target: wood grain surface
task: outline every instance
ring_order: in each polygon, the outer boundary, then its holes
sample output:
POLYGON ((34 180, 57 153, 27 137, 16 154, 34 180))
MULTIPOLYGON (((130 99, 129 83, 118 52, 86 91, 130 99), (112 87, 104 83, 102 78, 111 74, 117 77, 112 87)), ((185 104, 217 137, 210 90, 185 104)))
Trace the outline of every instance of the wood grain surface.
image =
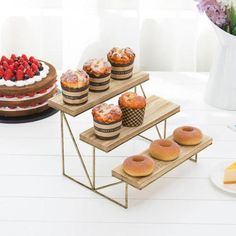
MULTIPOLYGON (((193 146, 180 146, 180 151, 181 149, 180 155, 176 160, 172 161, 162 161, 154 159, 155 163, 154 171, 151 175, 144 177, 134 177, 130 176, 123 171, 123 165, 119 165, 119 166, 112 170, 112 176, 113 176, 127 183, 140 190, 147 186, 151 183, 159 178, 166 173, 175 168, 182 163, 187 160, 191 157, 207 147, 212 144, 212 138, 205 135, 204 135, 201 143, 197 145, 193 146)), ((149 149, 148 149, 143 152, 140 154, 146 156, 151 157, 149 153, 149 149)), ((173 136, 171 136, 167 139, 173 140, 173 136)))
POLYGON ((93 127, 87 130, 80 134, 80 139, 85 142, 96 147, 97 148, 103 151, 108 152, 110 151, 139 134, 159 123, 180 111, 180 106, 176 104, 162 98, 156 96, 152 96, 147 99, 147 104, 143 124, 137 127, 122 127, 119 137, 113 140, 108 140, 106 141, 96 138, 93 127))
POLYGON ((60 110, 72 116, 76 116, 84 112, 98 104, 103 102, 107 100, 140 84, 148 80, 149 80, 149 74, 145 72, 137 72, 129 79, 124 81, 116 80, 111 80, 110 84, 110 88, 106 91, 99 93, 90 91, 88 97, 88 102, 83 105, 68 105, 63 102, 63 99, 61 94, 60 94, 49 100, 49 106, 58 110, 60 110))

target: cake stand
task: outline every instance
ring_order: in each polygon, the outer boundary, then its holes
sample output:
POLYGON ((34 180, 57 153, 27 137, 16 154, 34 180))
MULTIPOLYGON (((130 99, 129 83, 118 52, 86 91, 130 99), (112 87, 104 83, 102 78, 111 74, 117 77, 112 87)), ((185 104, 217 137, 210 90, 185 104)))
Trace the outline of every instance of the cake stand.
MULTIPOLYGON (((62 169, 62 174, 69 179, 103 197, 125 208, 128 208, 128 187, 131 186, 138 189, 143 189, 156 180, 188 159, 197 163, 197 156, 200 151, 212 144, 212 138, 204 135, 201 143, 194 146, 180 146, 181 152, 180 156, 175 160, 170 162, 166 162, 155 160, 155 167, 153 173, 146 177, 132 177, 124 173, 122 165, 120 165, 112 170, 112 176, 119 180, 102 186, 96 186, 96 148, 107 153, 111 151, 133 138, 139 136, 148 141, 152 142, 153 140, 141 134, 145 131, 153 127, 157 132, 157 138, 166 138, 167 123, 167 119, 174 115, 180 111, 180 106, 170 101, 153 95, 147 98, 144 121, 142 125, 137 127, 122 127, 119 137, 113 140, 108 140, 106 141, 96 138, 92 127, 80 134, 80 140, 81 140, 92 146, 93 154, 92 152, 93 163, 91 177, 86 165, 67 118, 67 115, 75 117, 92 108, 96 105, 105 101, 130 89, 134 89, 135 93, 139 87, 144 97, 146 96, 142 83, 143 83, 149 80, 149 74, 141 71, 133 74, 132 78, 125 81, 115 80, 111 80, 111 82, 109 90, 99 93, 89 93, 88 102, 83 105, 77 106, 68 105, 63 102, 62 93, 49 100, 49 106, 60 111, 61 113, 61 147, 62 169), (64 150, 65 146, 64 141, 64 123, 69 131, 74 146, 76 150, 89 184, 85 184, 76 178, 68 174, 65 167, 65 155, 64 150), (124 184, 124 202, 120 202, 111 197, 104 194, 100 190, 119 184, 124 184), (162 135, 160 132, 158 126, 156 126, 163 122, 164 130, 162 135)), ((149 156, 148 150, 144 150, 143 155, 149 156)), ((174 139, 171 135, 168 139, 174 139)))

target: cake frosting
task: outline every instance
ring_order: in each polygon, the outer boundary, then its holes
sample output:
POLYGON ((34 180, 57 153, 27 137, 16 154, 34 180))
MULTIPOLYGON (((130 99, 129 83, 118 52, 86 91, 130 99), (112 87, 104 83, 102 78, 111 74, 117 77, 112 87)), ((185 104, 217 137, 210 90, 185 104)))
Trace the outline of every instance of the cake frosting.
POLYGON ((85 70, 89 75, 93 75, 97 77, 102 76, 109 75, 111 72, 111 64, 104 58, 100 59, 91 59, 85 62, 83 66, 83 70, 85 70))

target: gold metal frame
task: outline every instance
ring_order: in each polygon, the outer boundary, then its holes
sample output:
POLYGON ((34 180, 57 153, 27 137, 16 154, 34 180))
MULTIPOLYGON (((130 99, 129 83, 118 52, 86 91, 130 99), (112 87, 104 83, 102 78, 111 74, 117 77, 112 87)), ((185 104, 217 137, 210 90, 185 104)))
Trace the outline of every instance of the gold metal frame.
POLYGON ((87 169, 80 151, 77 143, 74 137, 73 133, 71 129, 68 121, 65 114, 61 110, 61 147, 62 167, 62 174, 69 179, 86 188, 115 203, 125 208, 128 208, 128 184, 121 181, 119 181, 105 185, 97 187, 96 186, 96 149, 97 148, 93 147, 93 162, 92 179, 92 181, 90 177, 87 169), (64 140, 64 120, 67 127, 71 137, 76 150, 81 163, 84 171, 89 182, 89 186, 72 177, 66 173, 65 162, 65 158, 64 145, 65 147, 64 140), (126 184, 125 185, 125 204, 121 203, 114 199, 100 192, 99 190, 116 185, 122 183, 126 184))
MULTIPOLYGON (((93 155, 92 174, 92 179, 90 176, 77 143, 69 123, 64 112, 61 111, 60 114, 61 124, 60 129, 61 127, 61 147, 62 169, 62 174, 69 179, 86 188, 111 201, 112 202, 126 209, 128 208, 128 184, 123 181, 119 181, 96 187, 96 149, 93 145, 93 152, 92 150, 93 155), (66 172, 65 159, 65 153, 64 132, 64 120, 69 132, 78 156, 84 171, 87 179, 88 179, 89 185, 83 183, 67 174, 66 172), (124 203, 122 203, 104 194, 99 191, 100 190, 117 185, 123 183, 124 183, 125 187, 124 194, 124 203)), ((166 128, 167 120, 164 120, 164 130, 163 137, 166 138, 166 128)), ((154 141, 140 134, 139 135, 140 137, 150 142, 154 141)), ((159 130, 157 125, 155 125, 155 127, 159 137, 162 138, 162 137, 159 130)), ((193 159, 192 156, 189 160, 196 162, 197 162, 197 153, 193 159)), ((146 95, 143 88, 141 84, 139 85, 144 96, 145 97, 147 96, 146 95)), ((137 89, 135 86, 135 91, 137 91, 137 89)))

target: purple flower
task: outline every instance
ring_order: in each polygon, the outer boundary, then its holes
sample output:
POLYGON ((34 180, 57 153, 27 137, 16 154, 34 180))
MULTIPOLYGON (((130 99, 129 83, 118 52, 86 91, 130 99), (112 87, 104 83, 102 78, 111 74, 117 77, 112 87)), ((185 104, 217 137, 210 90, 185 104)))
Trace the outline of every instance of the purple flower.
POLYGON ((206 14, 210 19, 213 22, 220 27, 222 27, 228 24, 229 23, 227 15, 227 10, 226 6, 222 5, 218 2, 215 0, 195 0, 199 3, 197 5, 198 9, 202 12, 205 12, 206 14))

